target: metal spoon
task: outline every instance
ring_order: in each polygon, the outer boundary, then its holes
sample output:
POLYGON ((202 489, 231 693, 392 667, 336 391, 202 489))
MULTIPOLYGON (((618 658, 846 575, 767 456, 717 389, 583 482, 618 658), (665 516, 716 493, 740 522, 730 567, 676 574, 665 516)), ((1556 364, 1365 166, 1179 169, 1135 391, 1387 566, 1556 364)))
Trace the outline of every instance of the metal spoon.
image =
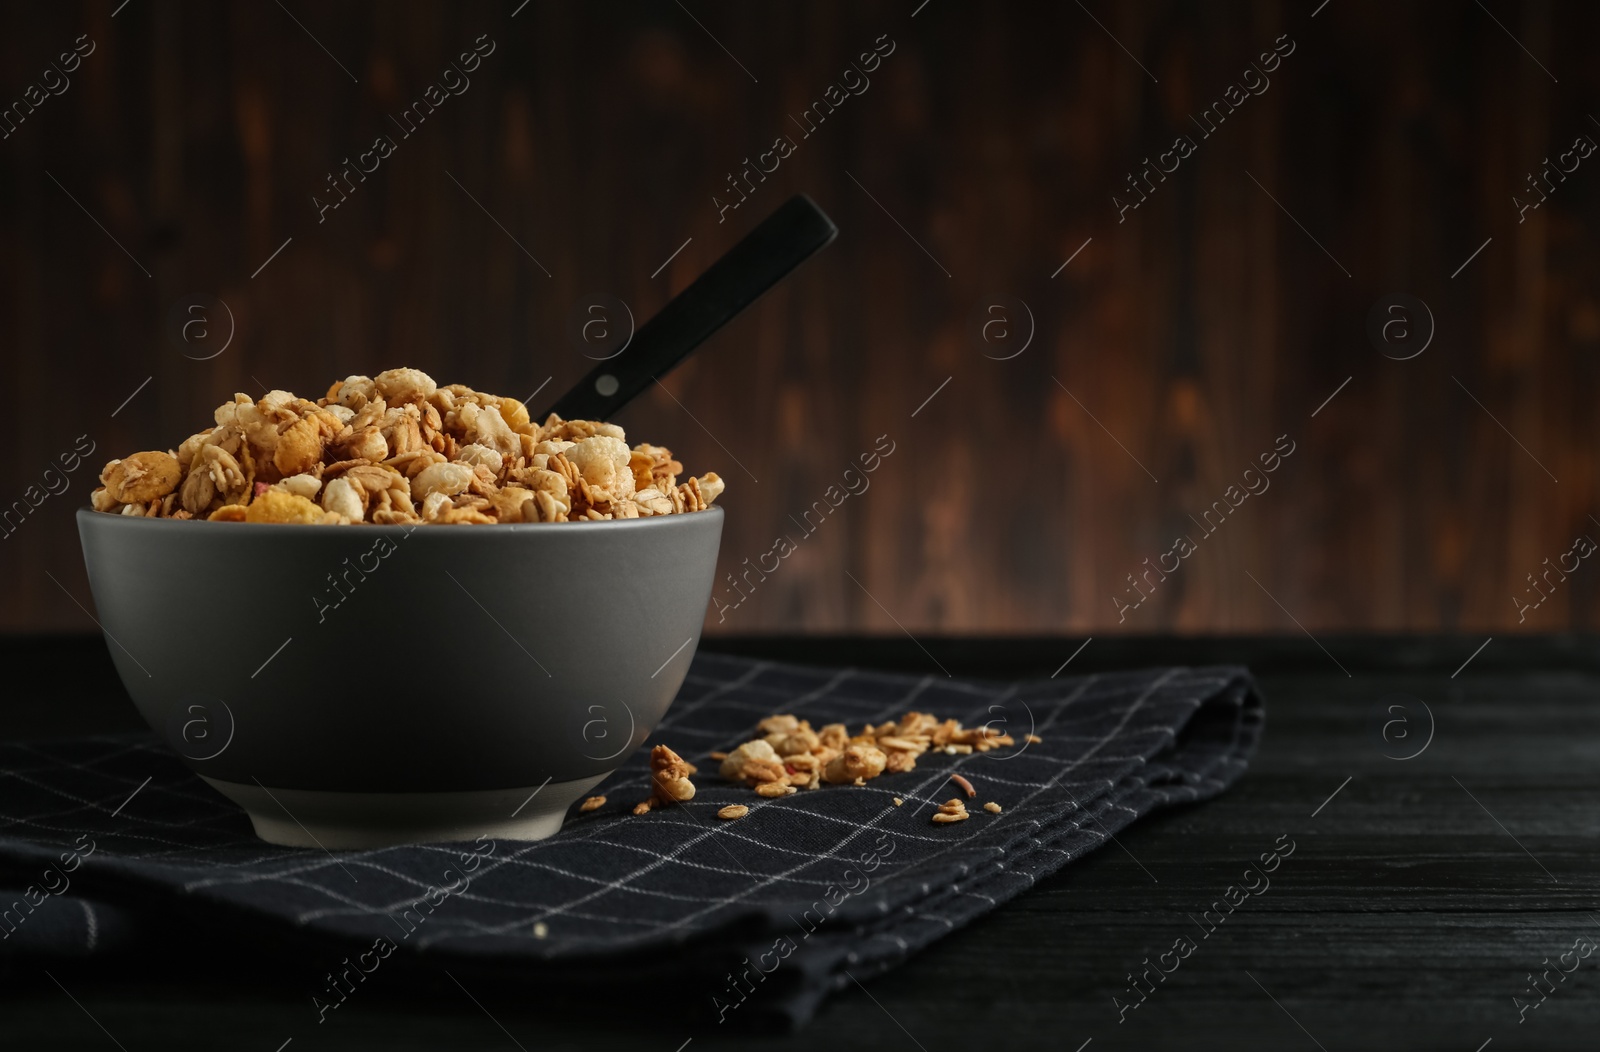
POLYGON ((543 421, 552 411, 567 419, 607 420, 659 377, 671 371, 699 345, 836 236, 837 228, 809 197, 800 193, 782 205, 638 329, 626 351, 615 359, 602 362, 535 419, 543 421))

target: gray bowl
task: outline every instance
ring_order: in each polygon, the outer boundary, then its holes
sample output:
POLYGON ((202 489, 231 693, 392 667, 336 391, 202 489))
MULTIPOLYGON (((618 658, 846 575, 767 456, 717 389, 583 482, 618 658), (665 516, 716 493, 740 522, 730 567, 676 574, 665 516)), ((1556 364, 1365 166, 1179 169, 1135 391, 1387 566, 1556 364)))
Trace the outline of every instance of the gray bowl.
POLYGON ((714 578, 723 514, 714 507, 704 512, 594 523, 446 526, 302 526, 154 520, 79 510, 78 525, 95 604, 119 675, 144 718, 206 781, 247 810, 258 836, 273 843, 334 849, 475 838, 538 839, 557 832, 568 807, 618 766, 653 730, 680 688, 697 645, 714 578))

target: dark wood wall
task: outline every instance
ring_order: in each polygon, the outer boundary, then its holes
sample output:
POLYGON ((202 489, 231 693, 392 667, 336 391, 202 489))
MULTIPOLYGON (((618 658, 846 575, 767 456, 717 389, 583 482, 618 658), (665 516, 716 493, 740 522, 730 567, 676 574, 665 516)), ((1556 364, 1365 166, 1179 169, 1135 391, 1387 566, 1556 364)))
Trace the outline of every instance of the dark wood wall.
MULTIPOLYGON (((407 363, 449 380, 544 401, 591 365, 566 334, 572 304, 589 292, 613 294, 645 318, 789 193, 809 192, 840 225, 838 242, 714 339, 620 422, 728 479, 724 572, 792 537, 799 549, 711 629, 1050 632, 1393 629, 1592 630, 1600 607, 1600 565, 1584 562, 1535 610, 1527 577, 1600 530, 1596 455, 1598 157, 1555 175, 1539 209, 1525 179, 1584 135, 1600 142, 1593 52, 1600 11, 1588 3, 1107 3, 641 3, 179 3, 110 0, 12 9, 0 38, 0 96, 9 106, 85 33, 95 50, 0 146, 0 278, 5 419, 0 501, 18 500, 84 434, 97 452, 0 543, 0 626, 27 631, 92 628, 73 515, 106 457, 179 442, 234 391, 320 391, 331 379, 407 363), (1423 300, 1435 329, 1426 351, 1405 361, 1382 355, 1366 333, 1373 304, 1400 292, 1423 300), (495 50, 415 133, 401 138, 397 117, 486 33, 495 50), (233 317, 233 342, 214 359, 176 338, 187 300, 219 298, 233 317), (884 434, 894 450, 809 538, 795 523, 884 434), (1295 451, 1208 536, 1195 523, 1282 435, 1295 451), (326 177, 385 133, 398 147, 324 219, 326 177), (734 210, 727 178, 782 134, 795 148, 734 210), (1135 609, 1129 581, 1184 534, 1196 549, 1135 609), (1027 349, 979 338, 992 304, 1034 328, 1027 349), (1246 97, 1210 135, 1196 117, 1243 80, 1246 97), (847 97, 809 137, 798 118, 833 85, 847 97), (847 69, 875 46, 889 52, 862 82, 847 69), (1127 178, 1156 163, 1139 208, 1127 178)), ((244 565, 220 604, 245 600, 258 581, 244 565)))

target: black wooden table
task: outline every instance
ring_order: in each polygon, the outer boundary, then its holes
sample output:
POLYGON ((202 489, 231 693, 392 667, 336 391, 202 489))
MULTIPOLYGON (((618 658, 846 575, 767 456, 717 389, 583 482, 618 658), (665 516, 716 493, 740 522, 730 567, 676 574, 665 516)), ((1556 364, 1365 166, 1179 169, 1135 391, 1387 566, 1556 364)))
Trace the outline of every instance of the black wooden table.
MULTIPOLYGON (((1139 822, 1106 847, 884 977, 835 998, 801 1034, 762 1039, 666 1024, 634 990, 601 982, 588 1004, 530 989, 474 1003, 449 984, 363 998, 288 1049, 572 1049, 845 1048, 937 1051, 975 1048, 1269 1050, 1446 1049, 1460 1052, 1600 1048, 1600 952, 1600 887, 1600 641, 1564 639, 1415 638, 1095 639, 1072 660, 1069 673, 1158 664, 1244 663, 1255 669, 1268 701, 1268 735, 1248 775, 1222 799, 1139 822), (1220 925, 1203 913, 1233 885, 1243 901, 1220 925), (1294 846, 1264 881, 1244 875, 1261 854, 1294 846), (1179 939, 1193 940, 1187 957, 1169 953, 1179 939)), ((69 984, 76 1003, 38 969, 8 967, 0 995, 0 1047, 276 1050, 284 1032, 305 1033, 307 985, 217 943, 197 959, 138 958, 53 975, 69 984)), ((16 641, 0 644, 10 686, 0 707, 0 735, 16 738, 140 728, 98 639, 16 641)), ((928 671, 933 665, 917 644, 901 639, 723 639, 706 647, 800 661, 928 671)), ((954 674, 1004 677, 1051 674, 1083 640, 920 640, 954 674)))

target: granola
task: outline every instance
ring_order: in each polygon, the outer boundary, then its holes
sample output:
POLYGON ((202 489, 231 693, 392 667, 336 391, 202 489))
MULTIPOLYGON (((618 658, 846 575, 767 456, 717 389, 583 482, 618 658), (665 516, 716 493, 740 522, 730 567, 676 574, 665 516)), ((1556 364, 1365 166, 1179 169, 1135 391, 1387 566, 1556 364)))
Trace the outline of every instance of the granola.
MULTIPOLYGON (((953 719, 942 720, 913 710, 896 721, 864 726, 860 734, 852 735, 844 724, 830 724, 817 728, 791 714, 772 715, 760 721, 756 727, 761 736, 742 743, 730 751, 709 753, 711 758, 720 761, 720 772, 726 780, 741 783, 765 797, 782 797, 800 789, 817 789, 823 784, 859 786, 884 774, 904 773, 915 769, 918 758, 931 750, 950 753, 980 753, 1015 744, 1011 735, 998 733, 990 725, 967 729, 953 719)), ((972 798, 977 790, 962 775, 952 774, 951 779, 972 798)))
POLYGON ((471 524, 571 522, 640 518, 704 510, 724 492, 726 482, 714 472, 679 479, 684 467, 666 448, 645 443, 629 447, 623 429, 613 423, 550 417, 535 424, 522 402, 454 384, 441 386, 420 370, 403 368, 335 382, 314 402, 277 389, 256 400, 240 393, 215 411, 214 425, 187 438, 176 450, 139 452, 107 464, 90 499, 95 510, 131 516, 235 522, 323 524, 471 524))
POLYGON ((668 746, 658 745, 652 749, 650 758, 652 793, 648 799, 635 806, 633 813, 637 815, 674 803, 686 802, 694 797, 696 789, 688 777, 697 769, 668 746))

